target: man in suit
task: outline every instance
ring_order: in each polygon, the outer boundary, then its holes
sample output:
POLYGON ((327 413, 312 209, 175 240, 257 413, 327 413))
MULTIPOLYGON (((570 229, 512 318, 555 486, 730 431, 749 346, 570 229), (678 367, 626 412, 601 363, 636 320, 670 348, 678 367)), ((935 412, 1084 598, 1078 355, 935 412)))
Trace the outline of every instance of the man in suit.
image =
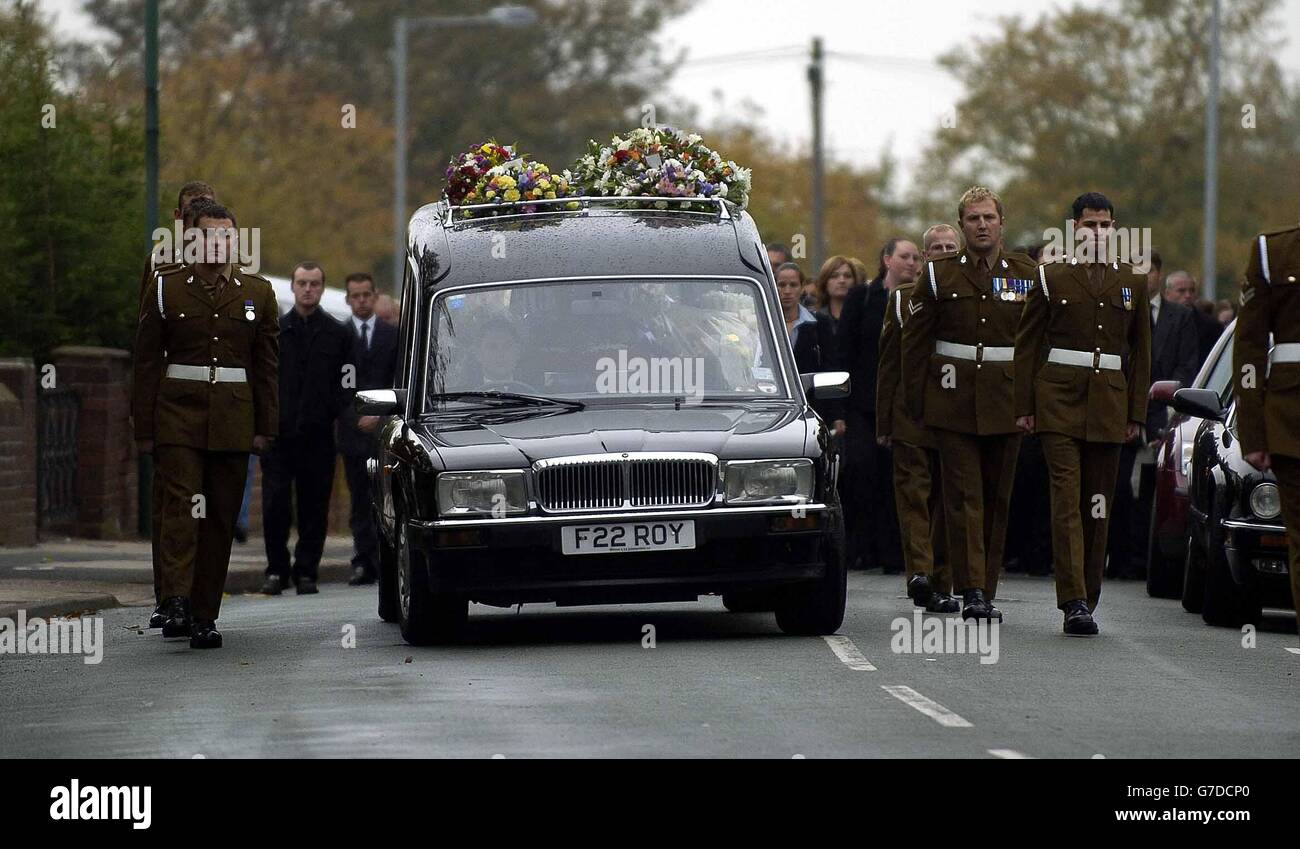
POLYGON ((163 637, 189 636, 192 649, 220 648, 223 635, 216 629, 235 526, 251 453, 269 450, 278 417, 276 300, 270 282, 233 265, 235 216, 224 207, 206 199, 192 204, 194 226, 202 232, 204 261, 191 265, 181 262, 159 264, 141 305, 135 343, 132 418, 139 451, 155 455, 157 541, 163 637))
POLYGON ((892 485, 893 467, 891 450, 877 442, 877 381, 879 369, 879 342, 891 293, 897 286, 916 281, 922 259, 914 243, 900 238, 890 238, 878 254, 883 269, 869 284, 851 289, 843 306, 837 338, 842 366, 851 373, 851 389, 847 404, 845 436, 846 458, 845 473, 851 476, 857 514, 847 523, 853 536, 849 549, 860 558, 861 569, 880 567, 884 573, 897 574, 904 572, 902 549, 892 485))
MULTIPOLYGON (((1109 557, 1108 577, 1140 578, 1145 575, 1147 549, 1149 544, 1149 522, 1155 487, 1155 448, 1163 437, 1167 424, 1167 407, 1162 404, 1148 404, 1144 425, 1145 436, 1126 442, 1121 449, 1118 475, 1107 545, 1109 557), (1136 465, 1139 479, 1136 495, 1131 482, 1136 465)), ((1191 309, 1168 298, 1167 281, 1161 284, 1159 255, 1153 253, 1147 279, 1151 332, 1151 364, 1150 381, 1175 380, 1186 386, 1191 385, 1199 369, 1198 348, 1198 333, 1191 309)))
MULTIPOLYGON (((350 497, 350 527, 354 538, 353 575, 349 582, 353 586, 375 583, 379 553, 366 461, 376 455, 375 434, 381 417, 358 415, 349 403, 338 419, 338 447, 343 460, 350 497)), ((397 329, 379 319, 375 312, 376 294, 373 278, 368 273, 352 273, 345 279, 347 298, 352 314, 347 323, 352 335, 352 362, 355 366, 355 389, 359 391, 392 387, 397 363, 397 329)))
POLYGON ((1189 271, 1180 270, 1171 273, 1165 281, 1165 299, 1184 305, 1191 310, 1197 336, 1197 371, 1204 362, 1222 334, 1223 326, 1214 316, 1201 310, 1197 303, 1198 283, 1189 271))
POLYGON ((280 349, 278 438, 275 447, 262 457, 263 487, 263 525, 268 564, 262 593, 278 596, 292 579, 299 595, 317 593, 318 570, 326 535, 329 503, 336 463, 334 428, 336 419, 351 399, 352 340, 348 330, 319 307, 325 281, 323 269, 315 262, 301 262, 291 273, 295 306, 280 319, 280 349), (291 568, 287 545, 291 522, 291 505, 295 504, 298 535, 291 568))

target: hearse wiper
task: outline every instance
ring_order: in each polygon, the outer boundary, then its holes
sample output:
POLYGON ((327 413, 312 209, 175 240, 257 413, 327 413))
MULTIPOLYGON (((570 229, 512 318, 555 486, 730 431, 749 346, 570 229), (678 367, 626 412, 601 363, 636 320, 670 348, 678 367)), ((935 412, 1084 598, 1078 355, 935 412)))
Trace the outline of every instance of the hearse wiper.
POLYGON ((563 406, 573 410, 583 410, 586 406, 583 402, 573 399, 563 399, 544 396, 497 391, 457 391, 459 392, 438 393, 428 396, 434 400, 459 400, 469 398, 508 401, 539 405, 546 405, 563 406))

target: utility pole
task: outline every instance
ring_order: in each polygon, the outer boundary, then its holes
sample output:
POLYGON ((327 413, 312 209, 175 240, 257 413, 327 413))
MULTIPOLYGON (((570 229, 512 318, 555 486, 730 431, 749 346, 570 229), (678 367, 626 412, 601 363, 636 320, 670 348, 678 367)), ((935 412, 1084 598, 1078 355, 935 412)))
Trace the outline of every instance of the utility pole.
POLYGON ((825 258, 823 210, 824 205, 823 186, 823 95, 824 73, 822 42, 821 37, 815 37, 812 42, 811 64, 808 68, 808 77, 811 88, 812 120, 812 188, 811 197, 812 211, 812 238, 810 270, 815 276, 825 258))
POLYGON ((407 110, 407 77, 408 21, 407 17, 399 16, 394 23, 394 66, 395 86, 394 121, 395 133, 394 146, 393 251, 393 265, 391 283, 391 291, 394 297, 400 297, 405 266, 406 242, 407 110))
MULTIPOLYGON (((158 227, 159 186, 158 34, 159 22, 159 0, 147 0, 145 8, 145 52, 144 56, 145 100, 145 176, 146 250, 153 250, 153 231, 158 227)), ((152 533, 152 485, 153 469, 151 455, 139 454, 137 462, 137 478, 138 486, 137 503, 138 511, 137 528, 141 536, 150 537, 152 533)))
POLYGON ((1220 0, 1211 0, 1211 12, 1209 58, 1209 81, 1206 108, 1206 133, 1204 191, 1204 220, 1202 284, 1204 297, 1213 301, 1217 297, 1216 274, 1217 202, 1218 197, 1217 184, 1218 131, 1220 75, 1220 0))

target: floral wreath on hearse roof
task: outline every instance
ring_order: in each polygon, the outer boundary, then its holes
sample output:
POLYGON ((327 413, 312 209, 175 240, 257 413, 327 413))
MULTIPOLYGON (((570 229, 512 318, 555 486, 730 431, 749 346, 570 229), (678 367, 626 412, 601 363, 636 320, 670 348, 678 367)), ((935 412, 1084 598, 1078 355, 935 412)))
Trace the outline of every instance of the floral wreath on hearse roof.
POLYGON ((487 216, 534 212, 539 208, 527 201, 553 200, 569 196, 571 192, 567 174, 554 175, 548 166, 532 159, 531 155, 518 153, 514 145, 501 145, 492 139, 456 156, 447 167, 445 197, 449 206, 458 207, 486 204, 511 204, 499 210, 490 208, 460 210, 460 216, 470 218, 479 213, 487 216))
MULTIPOLYGON (((621 136, 615 135, 606 145, 589 140, 587 153, 580 157, 566 173, 578 193, 592 196, 725 199, 743 210, 747 205, 751 186, 751 170, 725 158, 703 143, 701 135, 669 127, 639 127, 621 136)), ((694 207, 713 210, 713 205, 670 204, 666 201, 655 201, 653 207, 686 209, 694 207)))

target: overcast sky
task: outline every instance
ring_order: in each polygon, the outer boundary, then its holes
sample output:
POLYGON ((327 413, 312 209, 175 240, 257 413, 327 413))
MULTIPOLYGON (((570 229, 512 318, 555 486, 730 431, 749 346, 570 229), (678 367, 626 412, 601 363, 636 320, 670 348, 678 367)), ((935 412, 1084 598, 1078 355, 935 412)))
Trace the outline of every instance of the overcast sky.
MULTIPOLYGON (((677 73, 672 93, 696 103, 706 121, 726 109, 733 113, 751 101, 761 108, 764 122, 778 139, 791 144, 806 144, 810 135, 810 102, 806 71, 811 38, 821 35, 826 50, 825 137, 830 156, 874 164, 888 146, 908 171, 916 152, 960 94, 960 84, 934 66, 933 58, 975 36, 995 33, 998 18, 1017 15, 1034 18, 1049 10, 1074 4, 1055 0, 887 0, 699 0, 694 10, 668 24, 663 35, 665 47, 688 50, 688 64, 677 73), (753 58, 735 61, 739 53, 753 58)), ((1278 60, 1293 78, 1300 78, 1300 0, 1284 0, 1277 18, 1277 35, 1287 40, 1278 60)), ((54 15, 58 29, 65 34, 94 37, 79 0, 40 0, 40 7, 54 15)), ((1104 7, 1118 0, 1088 0, 1089 7, 1104 7)), ((656 114, 660 122, 675 123, 673 114, 656 114)))

